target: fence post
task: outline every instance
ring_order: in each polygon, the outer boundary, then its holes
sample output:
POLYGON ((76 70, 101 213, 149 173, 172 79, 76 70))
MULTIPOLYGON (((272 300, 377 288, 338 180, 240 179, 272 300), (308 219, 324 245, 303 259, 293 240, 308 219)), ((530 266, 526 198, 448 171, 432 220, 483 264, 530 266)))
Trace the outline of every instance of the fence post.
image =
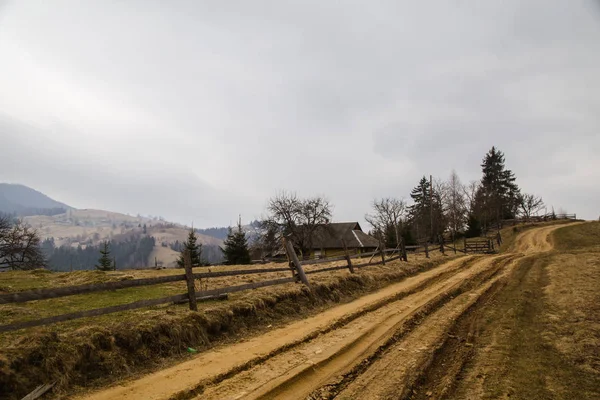
POLYGON ((445 255, 444 243, 444 239, 442 235, 439 235, 440 246, 440 250, 443 255, 445 255))
POLYGON ((354 270, 349 253, 348 252, 347 246, 345 241, 342 237, 342 243, 344 248, 346 260, 347 260, 348 270, 349 268, 350 273, 354 273, 354 270))
POLYGON ((401 248, 402 258, 406 263, 407 261, 407 255, 404 238, 401 238, 400 244, 401 248))
POLYGON ((185 250, 184 257, 184 261, 185 273, 188 291, 189 302, 189 306, 190 310, 194 311, 198 311, 197 306, 197 302, 195 292, 195 288, 192 267, 191 260, 191 256, 189 250, 185 250))
POLYGON ((467 254, 467 242, 466 238, 463 238, 464 248, 464 253, 467 254))
POLYGON ((300 261, 299 261, 295 252, 293 246, 290 241, 283 239, 286 247, 286 251, 292 262, 300 279, 306 286, 310 288, 310 285, 301 265, 300 261))
POLYGON ((369 260, 367 264, 371 264, 371 263, 373 259, 377 253, 379 249, 379 244, 378 246, 374 251, 369 260))
POLYGON ((425 250, 426 258, 429 258, 429 254, 428 243, 429 242, 425 241, 425 250))
POLYGON ((385 265, 385 253, 384 251, 385 247, 383 244, 383 242, 381 236, 379 238, 379 243, 380 253, 382 261, 382 265, 385 265))

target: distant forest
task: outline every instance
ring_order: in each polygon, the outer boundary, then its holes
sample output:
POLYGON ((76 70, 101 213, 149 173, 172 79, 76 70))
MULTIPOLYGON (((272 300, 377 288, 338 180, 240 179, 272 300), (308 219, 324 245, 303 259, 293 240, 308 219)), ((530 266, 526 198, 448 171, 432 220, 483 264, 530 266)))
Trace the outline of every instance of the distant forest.
MULTIPOLYGON (((46 258, 49 269, 57 271, 84 270, 94 270, 100 256, 100 251, 101 245, 97 246, 90 245, 74 247, 70 247, 66 246, 56 247, 52 237, 43 241, 41 245, 42 250, 46 258)), ((149 263, 149 257, 155 245, 155 241, 154 237, 135 235, 124 241, 118 242, 110 242, 110 256, 115 260, 117 269, 148 267, 149 263)))

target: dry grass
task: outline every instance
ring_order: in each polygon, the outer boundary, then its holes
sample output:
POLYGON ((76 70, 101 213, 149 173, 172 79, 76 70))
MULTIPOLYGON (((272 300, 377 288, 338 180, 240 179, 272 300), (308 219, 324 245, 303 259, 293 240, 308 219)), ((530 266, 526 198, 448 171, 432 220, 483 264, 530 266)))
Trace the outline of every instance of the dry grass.
POLYGON ((547 317, 550 322, 549 328, 545 333, 547 339, 572 363, 589 372, 600 374, 600 222, 593 222, 558 230, 555 234, 557 245, 561 252, 552 256, 547 268, 551 283, 545 288, 549 307, 547 317))

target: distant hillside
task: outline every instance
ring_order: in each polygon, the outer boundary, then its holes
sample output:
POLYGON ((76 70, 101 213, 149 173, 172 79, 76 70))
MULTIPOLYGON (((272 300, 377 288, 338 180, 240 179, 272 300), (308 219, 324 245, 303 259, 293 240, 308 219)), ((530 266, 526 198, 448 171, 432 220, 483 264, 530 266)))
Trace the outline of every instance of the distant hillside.
MULTIPOLYGON (((68 270, 73 263, 73 269, 91 269, 98 258, 98 247, 103 241, 107 240, 114 244, 116 260, 120 268, 137 268, 159 264, 166 267, 173 267, 179 255, 180 244, 186 241, 189 233, 188 227, 159 219, 140 216, 133 216, 101 210, 86 209, 76 210, 72 209, 64 213, 51 216, 46 215, 26 216, 23 221, 37 230, 44 241, 44 249, 49 260, 50 267, 55 270, 68 270)), ((198 240, 203 246, 203 257, 206 262, 217 263, 222 262, 222 255, 218 249, 223 240, 202 234, 197 234, 198 240)))
MULTIPOLYGON (((103 241, 110 241, 114 247, 112 255, 120 268, 136 268, 150 266, 157 264, 168 267, 175 266, 182 243, 186 241, 190 228, 183 225, 169 222, 157 217, 132 216, 103 210, 85 209, 75 209, 63 203, 54 200, 40 192, 23 185, 0 183, 0 214, 15 214, 27 224, 36 229, 43 241, 42 247, 52 269, 56 270, 83 269, 92 269, 97 259, 99 247, 103 241)), ((226 237, 227 228, 223 228, 225 232, 220 238, 198 232, 198 242, 203 245, 203 261, 213 264, 221 262, 223 258, 219 248, 223 243, 222 238, 226 237)), ((221 233, 218 228, 214 233, 221 233)))
POLYGON ((64 213, 72 207, 60 202, 54 200, 40 192, 23 185, 17 184, 0 183, 0 212, 14 214, 21 216, 38 215, 54 215, 64 213))

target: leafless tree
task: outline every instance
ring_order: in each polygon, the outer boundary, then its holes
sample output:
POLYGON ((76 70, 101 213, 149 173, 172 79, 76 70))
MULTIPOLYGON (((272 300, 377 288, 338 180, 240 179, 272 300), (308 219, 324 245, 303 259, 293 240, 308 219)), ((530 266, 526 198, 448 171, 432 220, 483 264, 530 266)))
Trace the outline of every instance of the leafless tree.
POLYGON ((269 218, 265 218, 263 217, 258 225, 262 231, 259 237, 252 246, 252 250, 257 252, 261 255, 261 259, 264 259, 268 257, 273 257, 282 246, 279 235, 280 229, 279 225, 274 221, 269 218))
POLYGON ((45 266, 45 260, 40 247, 40 239, 36 230, 32 229, 20 221, 13 222, 6 217, 0 217, 0 268, 7 268, 15 270, 25 270, 39 268, 45 266))
POLYGON ((268 209, 270 214, 269 219, 283 228, 283 232, 287 237, 291 238, 295 246, 300 249, 304 258, 308 257, 311 249, 314 235, 317 230, 324 225, 328 224, 332 215, 332 206, 328 200, 322 196, 317 196, 301 199, 295 193, 281 192, 269 200, 268 209))
POLYGON ((544 203, 541 197, 536 196, 532 194, 521 194, 518 200, 518 204, 523 217, 528 220, 531 216, 535 214, 544 208, 544 203))
MULTIPOLYGON (((462 184, 456 171, 452 170, 452 171, 448 180, 443 187, 444 194, 443 199, 444 209, 453 239, 454 240, 456 233, 462 229, 465 225, 467 220, 467 201, 465 192, 465 188, 462 184)), ((477 190, 472 188, 466 190, 477 190)))
POLYGON ((389 243, 390 241, 388 236, 391 230, 395 235, 396 246, 400 244, 400 234, 402 227, 402 222, 406 209, 406 204, 403 199, 391 198, 383 198, 379 200, 375 199, 372 204, 373 210, 373 214, 365 214, 365 219, 374 229, 378 234, 386 236, 385 242, 389 243))
POLYGON ((469 184, 463 186, 463 191, 465 198, 466 206, 469 212, 474 212, 476 201, 476 196, 481 184, 479 181, 470 181, 469 184))

